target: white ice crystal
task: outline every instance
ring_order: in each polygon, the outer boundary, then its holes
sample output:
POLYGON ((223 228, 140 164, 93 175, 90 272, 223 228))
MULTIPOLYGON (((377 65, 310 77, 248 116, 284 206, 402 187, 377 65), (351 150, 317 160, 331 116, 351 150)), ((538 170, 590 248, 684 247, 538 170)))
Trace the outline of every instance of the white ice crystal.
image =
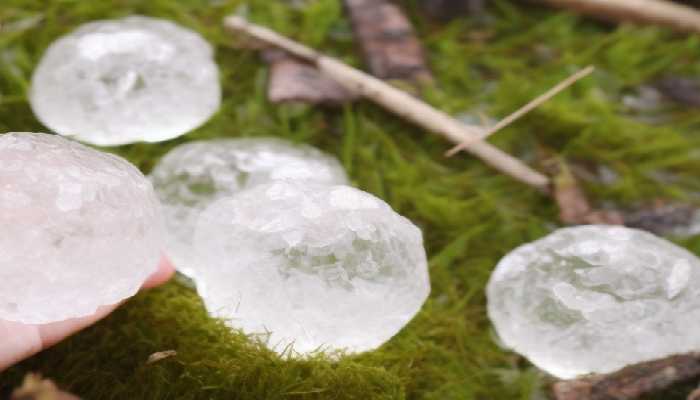
POLYGON ((248 333, 266 335, 268 346, 281 353, 291 344, 296 352, 304 354, 319 349, 359 352, 374 349, 392 337, 418 312, 430 291, 426 258, 421 231, 407 219, 397 214, 384 202, 369 194, 347 186, 330 186, 291 181, 283 181, 255 187, 230 198, 219 200, 203 212, 195 234, 195 246, 206 267, 197 277, 198 288, 209 311, 248 333))
POLYGON ((571 378, 588 373, 609 373, 627 365, 675 354, 700 350, 700 260, 689 252, 665 240, 643 231, 623 227, 590 225, 557 230, 544 238, 517 248, 501 260, 492 275, 487 290, 489 315, 503 343, 523 355, 540 368, 560 378, 571 378))
POLYGON ((301 180, 327 184, 347 184, 347 178, 342 166, 335 158, 307 145, 297 145, 280 139, 270 138, 242 138, 192 142, 178 146, 166 155, 153 170, 151 177, 156 191, 163 204, 168 234, 167 247, 169 256, 180 271, 191 276, 195 275, 197 261, 192 246, 195 225, 200 212, 212 202, 257 185, 280 180, 301 180))
POLYGON ((146 279, 158 266, 164 233, 160 209, 150 183, 135 167, 119 157, 102 153, 58 136, 34 133, 10 133, 0 135, 0 320, 39 324, 90 315, 100 306, 114 304, 134 294, 146 279))
POLYGON ((207 120, 219 107, 221 95, 217 67, 213 59, 211 46, 198 34, 168 21, 140 16, 133 16, 118 20, 106 20, 87 23, 71 33, 58 39, 47 50, 34 73, 30 98, 32 108, 39 119, 53 131, 94 145, 110 146, 142 141, 155 142, 177 137, 195 128, 207 120))

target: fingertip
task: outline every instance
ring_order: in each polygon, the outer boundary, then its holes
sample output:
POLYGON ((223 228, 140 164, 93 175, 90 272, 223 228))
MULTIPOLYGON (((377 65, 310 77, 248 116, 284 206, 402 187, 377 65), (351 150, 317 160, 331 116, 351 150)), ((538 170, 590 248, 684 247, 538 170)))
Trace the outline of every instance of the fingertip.
POLYGON ((151 288, 159 286, 165 283, 171 279, 175 272, 175 269, 172 263, 167 257, 163 256, 160 261, 158 268, 149 278, 144 284, 142 288, 151 288))
MULTIPOLYGON (((93 324, 106 316, 114 310, 118 305, 103 306, 98 309, 95 314, 86 317, 78 318, 42 325, 27 325, 27 328, 35 329, 39 336, 40 342, 40 346, 31 349, 31 352, 22 355, 22 358, 37 352, 40 349, 49 347, 62 340, 68 336, 84 328, 93 324)), ((173 264, 166 257, 162 257, 159 263, 158 268, 149 278, 144 284, 142 288, 152 288, 164 284, 174 275, 175 271, 173 264)), ((0 371, 4 365, 0 356, 0 371)), ((0 346, 1 351, 3 346, 0 346)))

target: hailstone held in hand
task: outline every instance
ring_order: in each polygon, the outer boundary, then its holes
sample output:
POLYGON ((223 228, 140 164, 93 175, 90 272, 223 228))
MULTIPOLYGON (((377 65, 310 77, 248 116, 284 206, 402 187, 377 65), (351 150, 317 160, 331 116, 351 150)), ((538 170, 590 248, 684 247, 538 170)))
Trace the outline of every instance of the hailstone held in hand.
POLYGON ((97 21, 85 24, 71 33, 56 40, 46 51, 33 75, 30 99, 32 107, 39 120, 55 132, 92 144, 104 146, 120 145, 135 142, 158 142, 182 135, 202 124, 218 109, 221 95, 217 67, 213 59, 211 46, 198 34, 168 21, 140 16, 133 16, 122 19, 97 21))
POLYGON ((198 262, 192 244, 196 221, 202 210, 215 201, 254 186, 280 180, 297 180, 328 184, 347 184, 347 177, 341 165, 335 158, 307 145, 297 145, 284 140, 272 138, 240 138, 192 142, 181 145, 169 152, 156 166, 151 175, 156 192, 163 204, 168 234, 167 250, 176 267, 185 274, 195 276, 198 262))
POLYGON ((255 187, 230 198, 221 199, 207 208, 202 215, 195 234, 195 246, 203 264, 197 276, 198 289, 209 311, 248 333, 266 335, 268 345, 279 353, 291 345, 296 352, 304 354, 319 349, 359 352, 374 349, 395 335, 420 309, 430 291, 427 263, 420 230, 408 220, 395 212, 383 201, 369 194, 347 186, 318 185, 305 182, 283 181, 255 187))
POLYGON ((113 305, 134 294, 145 280, 156 270, 162 249, 163 225, 159 205, 149 182, 135 167, 119 157, 102 153, 58 136, 33 133, 10 133, 0 135, 0 320, 34 324, 42 324, 90 315, 101 305, 113 305))
POLYGON ((540 368, 559 378, 570 378, 589 373, 610 373, 627 365, 700 349, 700 259, 682 248, 646 232, 618 226, 599 226, 591 225, 561 229, 537 241, 517 248, 501 260, 492 275, 487 290, 489 315, 503 343, 523 355, 540 368))

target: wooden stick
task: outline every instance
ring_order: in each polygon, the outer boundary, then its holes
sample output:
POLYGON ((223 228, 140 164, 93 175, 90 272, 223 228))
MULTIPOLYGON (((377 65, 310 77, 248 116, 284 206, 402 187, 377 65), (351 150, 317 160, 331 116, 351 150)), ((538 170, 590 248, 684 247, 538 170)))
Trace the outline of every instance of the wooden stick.
MULTIPOLYGON (((225 27, 234 32, 244 33, 266 43, 283 49, 300 58, 312 63, 322 72, 355 93, 361 94, 404 118, 413 122, 432 132, 440 134, 457 145, 470 139, 479 137, 484 128, 464 124, 449 115, 406 93, 368 74, 349 66, 334 58, 325 56, 310 48, 278 34, 270 29, 253 24, 238 16, 229 16, 224 19, 225 27)), ((519 160, 486 142, 473 143, 467 150, 494 168, 524 183, 543 191, 548 191, 550 181, 547 176, 536 171, 519 160)))
POLYGON ((486 130, 477 137, 472 138, 454 147, 447 152, 445 156, 450 157, 462 150, 464 150, 475 143, 484 140, 494 133, 504 128, 558 94, 579 80, 593 72, 594 66, 588 66, 569 77, 538 97, 494 125, 486 130))
POLYGON ((606 20, 618 22, 630 22, 656 24, 669 27, 679 31, 700 33, 700 11, 692 7, 663 0, 538 0, 553 6, 571 9, 584 14, 606 20))

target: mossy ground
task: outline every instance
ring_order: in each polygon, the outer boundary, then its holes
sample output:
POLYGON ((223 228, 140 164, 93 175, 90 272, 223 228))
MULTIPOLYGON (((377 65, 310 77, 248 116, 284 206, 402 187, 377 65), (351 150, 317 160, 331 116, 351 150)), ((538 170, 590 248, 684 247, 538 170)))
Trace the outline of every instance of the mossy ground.
MULTIPOLYGON (((0 396, 30 371, 38 371, 87 399, 535 399, 543 397, 546 378, 516 356, 497 349, 486 315, 484 289, 490 272, 501 256, 519 244, 540 237, 557 224, 557 211, 550 199, 486 167, 482 162, 467 155, 444 159, 448 143, 364 102, 335 111, 303 106, 272 106, 265 99, 266 69, 254 52, 239 49, 220 27, 221 18, 245 3, 237 0, 123 0, 101 1, 57 0, 1 0, 0 15, 0 131, 46 131, 33 116, 26 99, 32 71, 48 43, 84 22, 136 13, 172 19, 203 33, 216 46, 225 98, 221 109, 205 126, 174 141, 152 145, 140 144, 111 149, 148 172, 161 155, 184 141, 220 137, 272 135, 315 145, 339 157, 357 186, 379 196, 424 229, 433 288, 431 298, 412 323, 378 351, 333 361, 321 355, 308 360, 284 360, 207 316, 194 292, 176 281, 135 297, 107 320, 0 375, 0 396), (175 349, 177 356, 148 365, 144 362, 152 352, 175 349)), ((599 68, 594 74, 494 137, 491 142, 533 164, 543 150, 574 161, 607 166, 620 176, 610 184, 587 183, 586 190, 597 203, 611 202, 623 207, 661 197, 685 200, 700 190, 700 159, 698 155, 700 113, 678 107, 664 110, 665 123, 653 125, 638 122, 622 107, 621 96, 631 88, 665 74, 700 75, 700 42, 698 37, 677 35, 663 29, 604 25, 572 15, 504 0, 491 1, 487 19, 464 18, 444 25, 424 20, 412 2, 408 6, 426 48, 437 83, 423 94, 428 101, 453 114, 482 110, 497 118, 505 115, 577 69, 592 63, 599 68), (657 177, 660 171, 673 178, 661 183, 657 177)), ((247 0, 250 18, 359 66, 350 31, 338 0, 307 0, 303 8, 290 7, 291 1, 247 0)), ((700 237, 685 240, 681 244, 700 254, 700 237)), ((664 398, 684 398, 669 393, 664 398)))

